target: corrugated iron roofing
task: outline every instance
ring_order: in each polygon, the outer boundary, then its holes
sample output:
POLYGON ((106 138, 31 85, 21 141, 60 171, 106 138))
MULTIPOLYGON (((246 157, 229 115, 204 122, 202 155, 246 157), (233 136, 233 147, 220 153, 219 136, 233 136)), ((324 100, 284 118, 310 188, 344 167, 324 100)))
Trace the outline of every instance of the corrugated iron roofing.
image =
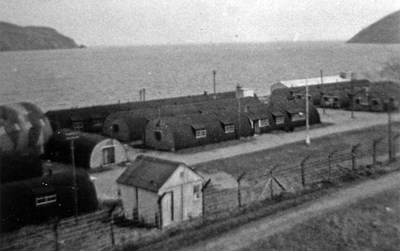
POLYGON ((153 192, 157 192, 168 179, 182 163, 158 158, 141 155, 139 155, 133 162, 131 166, 127 167, 125 171, 117 178, 117 183, 125 185, 130 186, 141 188, 153 192))

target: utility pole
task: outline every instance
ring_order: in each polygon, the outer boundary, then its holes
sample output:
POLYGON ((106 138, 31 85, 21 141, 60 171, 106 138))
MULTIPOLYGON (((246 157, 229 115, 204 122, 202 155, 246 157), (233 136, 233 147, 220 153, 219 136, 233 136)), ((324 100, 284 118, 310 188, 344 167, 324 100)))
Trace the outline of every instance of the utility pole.
POLYGON ((392 98, 389 98, 387 107, 388 121, 388 149, 389 161, 393 161, 392 140, 392 136, 391 123, 392 125, 391 118, 391 114, 392 102, 392 98))
POLYGON ((306 140, 305 142, 307 146, 310 145, 309 127, 309 95, 307 78, 305 79, 306 83, 306 140))
MULTIPOLYGON (((323 87, 323 71, 321 68, 320 73, 321 83, 321 87, 323 87)), ((326 114, 325 106, 325 102, 326 101, 322 100, 323 103, 323 114, 326 114)), ((322 99, 322 96, 321 98, 322 99)))
POLYGON ((216 72, 217 74, 216 70, 213 70, 212 74, 213 72, 213 86, 214 96, 216 93, 216 72))
POLYGON ((77 186, 76 171, 75 162, 74 145, 74 141, 78 139, 79 139, 79 132, 74 131, 66 133, 66 138, 69 142, 70 141, 71 155, 73 174, 73 182, 74 202, 74 208, 75 220, 77 224, 78 222, 77 218, 78 214, 78 207, 77 186))
POLYGON ((354 80, 353 82, 354 77, 354 73, 352 71, 350 79, 351 91, 351 118, 355 119, 353 118, 355 118, 354 115, 354 80))

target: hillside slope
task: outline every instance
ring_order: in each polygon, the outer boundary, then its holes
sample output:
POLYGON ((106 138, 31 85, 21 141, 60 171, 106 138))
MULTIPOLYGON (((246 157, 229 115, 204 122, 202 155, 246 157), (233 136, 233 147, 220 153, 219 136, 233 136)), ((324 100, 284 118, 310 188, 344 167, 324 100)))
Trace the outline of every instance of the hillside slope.
POLYGON ((35 27, 31 26, 23 27, 8 23, 4 22, 0 22, 0 51, 29 50, 36 50, 59 49, 76 48, 80 47, 74 42, 74 40, 59 33, 55 29, 44 27, 35 27))
POLYGON ((400 11, 397 11, 381 19, 362 30, 350 39, 347 43, 400 43, 400 11))

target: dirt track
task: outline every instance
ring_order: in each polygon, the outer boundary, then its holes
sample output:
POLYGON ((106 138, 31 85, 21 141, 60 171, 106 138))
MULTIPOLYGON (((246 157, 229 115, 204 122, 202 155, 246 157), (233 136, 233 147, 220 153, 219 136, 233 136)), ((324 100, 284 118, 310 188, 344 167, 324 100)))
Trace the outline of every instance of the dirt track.
POLYGON ((257 221, 246 224, 238 228, 214 238, 199 243, 193 246, 186 247, 180 250, 236 250, 247 247, 258 240, 263 239, 289 229, 297 224, 304 222, 314 217, 322 215, 339 208, 350 205, 361 199, 375 195, 383 191, 396 188, 400 188, 400 172, 395 172, 376 180, 371 180, 337 192, 301 206, 280 212, 279 214, 261 219, 257 221))
MULTIPOLYGON (((186 153, 151 151, 144 151, 128 147, 128 156, 130 160, 135 159, 138 154, 143 154, 172 160, 181 161, 189 165, 193 165, 202 162, 234 156, 240 154, 247 153, 270 148, 306 139, 304 130, 290 133, 265 134, 257 136, 252 140, 243 140, 240 143, 225 147, 191 153, 186 153)), ((349 111, 335 110, 327 110, 327 114, 323 114, 322 109, 318 109, 323 123, 332 124, 326 127, 316 128, 310 130, 311 143, 314 138, 324 136, 329 134, 342 132, 387 123, 387 114, 381 113, 354 112, 356 118, 352 119, 349 111)), ((97 179, 95 182, 97 192, 99 197, 104 199, 117 197, 117 185, 115 181, 125 169, 124 167, 117 167, 112 170, 91 174, 97 179)), ((400 121, 400 112, 392 115, 392 121, 400 121)))

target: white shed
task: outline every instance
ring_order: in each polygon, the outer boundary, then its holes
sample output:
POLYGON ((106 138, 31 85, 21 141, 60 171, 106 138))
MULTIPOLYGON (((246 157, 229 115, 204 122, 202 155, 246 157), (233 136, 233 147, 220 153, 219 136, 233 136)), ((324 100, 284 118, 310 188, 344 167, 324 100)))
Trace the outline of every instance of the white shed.
POLYGON ((127 218, 162 227, 188 220, 202 215, 202 187, 204 179, 192 169, 183 163, 158 158, 139 155, 135 160, 132 165, 125 170, 117 180, 121 192, 121 196, 125 212, 127 218))

